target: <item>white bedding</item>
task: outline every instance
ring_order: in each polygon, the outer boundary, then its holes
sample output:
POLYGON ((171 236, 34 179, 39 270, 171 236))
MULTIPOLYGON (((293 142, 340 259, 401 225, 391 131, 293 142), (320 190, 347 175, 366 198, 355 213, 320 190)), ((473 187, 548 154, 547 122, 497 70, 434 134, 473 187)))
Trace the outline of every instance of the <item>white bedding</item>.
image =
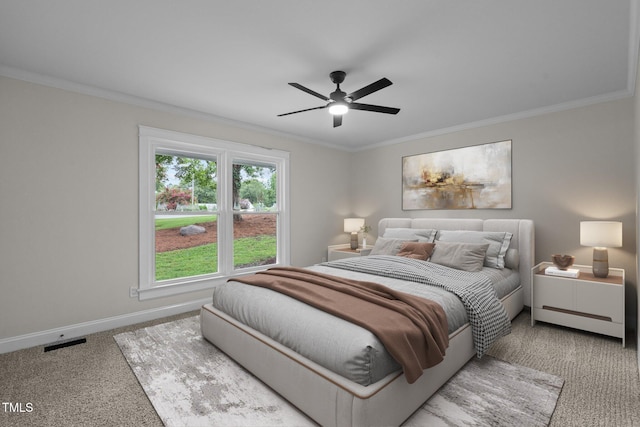
MULTIPOLYGON (((359 384, 370 385, 401 368, 388 353, 378 338, 366 329, 321 311, 311 309, 305 304, 276 292, 236 282, 231 282, 214 289, 213 306, 321 365, 359 384)), ((375 275, 344 269, 344 265, 357 264, 357 259, 307 267, 314 271, 359 280, 376 282, 395 289, 435 301, 443 307, 448 318, 449 334, 453 332, 468 322, 467 310, 459 298, 449 291, 421 283, 391 277, 375 275)), ((481 280, 489 278, 501 292, 496 296, 501 297, 518 287, 518 273, 508 269, 500 270, 485 267, 484 272, 462 274, 481 280)), ((452 269, 431 264, 431 269, 441 273, 452 269)), ((505 313, 505 323, 510 325, 505 313)))

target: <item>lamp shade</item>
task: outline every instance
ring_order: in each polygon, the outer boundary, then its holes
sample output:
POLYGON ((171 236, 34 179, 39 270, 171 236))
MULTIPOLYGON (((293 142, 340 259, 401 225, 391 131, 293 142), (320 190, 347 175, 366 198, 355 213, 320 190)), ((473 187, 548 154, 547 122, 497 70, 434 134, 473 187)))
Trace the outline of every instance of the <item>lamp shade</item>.
POLYGON ((352 233, 355 232, 359 232, 361 228, 365 224, 365 220, 362 218, 345 218, 344 221, 344 232, 352 233))
POLYGON ((580 221, 580 244, 584 246, 610 248, 622 246, 622 223, 614 221, 580 221))

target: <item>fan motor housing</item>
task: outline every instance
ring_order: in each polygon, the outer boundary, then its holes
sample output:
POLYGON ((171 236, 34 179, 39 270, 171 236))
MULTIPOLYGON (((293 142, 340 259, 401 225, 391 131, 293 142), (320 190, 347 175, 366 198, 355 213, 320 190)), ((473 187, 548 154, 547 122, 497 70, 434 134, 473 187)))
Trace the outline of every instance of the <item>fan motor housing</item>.
POLYGON ((338 84, 342 84, 347 74, 343 71, 334 71, 330 73, 330 78, 333 83, 338 84))
POLYGON ((344 101, 347 94, 339 89, 338 89, 330 94, 330 99, 334 101, 344 101))

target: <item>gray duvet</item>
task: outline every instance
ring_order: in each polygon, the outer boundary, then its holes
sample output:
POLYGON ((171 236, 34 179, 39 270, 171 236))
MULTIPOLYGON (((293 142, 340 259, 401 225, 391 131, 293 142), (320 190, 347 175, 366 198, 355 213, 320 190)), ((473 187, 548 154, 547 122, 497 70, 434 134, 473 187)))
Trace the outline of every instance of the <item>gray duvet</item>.
MULTIPOLYGON (((324 367, 348 379, 365 386, 376 382, 392 372, 399 371, 400 367, 387 352, 381 342, 368 330, 309 306, 285 295, 266 289, 231 281, 215 288, 213 295, 213 306, 324 367)), ((377 282, 391 288, 433 300, 443 307, 447 316, 449 333, 453 332, 468 322, 465 306, 457 296, 440 288, 410 281, 358 272, 332 267, 332 263, 307 267, 311 270, 352 279, 377 282)), ((482 272, 474 273, 490 279, 499 299, 520 286, 517 272, 507 269, 484 268, 482 272)))

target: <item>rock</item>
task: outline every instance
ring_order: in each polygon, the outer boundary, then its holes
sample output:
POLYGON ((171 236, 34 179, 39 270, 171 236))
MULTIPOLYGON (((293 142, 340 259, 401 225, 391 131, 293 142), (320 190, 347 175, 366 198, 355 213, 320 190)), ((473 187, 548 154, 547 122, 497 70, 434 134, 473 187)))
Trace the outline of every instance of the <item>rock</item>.
POLYGON ((206 232, 206 230, 204 227, 196 225, 188 225, 190 226, 181 227, 180 230, 180 234, 183 236, 187 236, 201 234, 206 232))

